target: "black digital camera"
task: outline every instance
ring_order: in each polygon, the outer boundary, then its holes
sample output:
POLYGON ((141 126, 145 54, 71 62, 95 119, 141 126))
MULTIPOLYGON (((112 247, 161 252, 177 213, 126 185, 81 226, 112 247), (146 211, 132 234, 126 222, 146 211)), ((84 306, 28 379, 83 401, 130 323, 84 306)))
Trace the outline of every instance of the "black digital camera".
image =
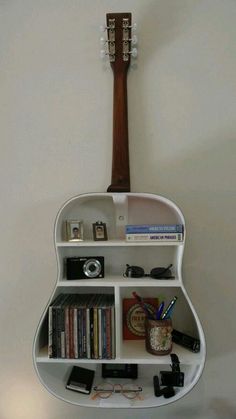
POLYGON ((66 269, 66 278, 69 280, 87 279, 92 278, 90 279, 97 278, 104 278, 104 256, 89 256, 87 257, 74 257, 66 258, 65 271, 66 269))
POLYGON ((184 385, 184 372, 180 372, 180 363, 177 355, 173 353, 170 354, 172 363, 171 367, 172 371, 160 371, 161 379, 161 384, 165 386, 170 386, 183 387, 184 385))

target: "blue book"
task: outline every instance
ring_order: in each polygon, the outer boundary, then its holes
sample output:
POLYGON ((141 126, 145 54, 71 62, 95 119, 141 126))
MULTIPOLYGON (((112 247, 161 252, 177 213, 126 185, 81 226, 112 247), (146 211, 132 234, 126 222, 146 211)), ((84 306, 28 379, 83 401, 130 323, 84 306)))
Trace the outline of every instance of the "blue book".
POLYGON ((183 225, 181 224, 160 224, 150 225, 146 224, 144 225, 140 224, 142 225, 126 225, 125 228, 125 233, 127 234, 152 233, 183 233, 183 225))

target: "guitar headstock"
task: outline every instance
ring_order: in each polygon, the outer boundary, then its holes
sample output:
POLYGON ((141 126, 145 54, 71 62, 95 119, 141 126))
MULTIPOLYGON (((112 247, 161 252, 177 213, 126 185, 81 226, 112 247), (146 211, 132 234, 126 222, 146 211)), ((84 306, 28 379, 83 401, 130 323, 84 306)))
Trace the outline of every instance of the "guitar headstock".
POLYGON ((132 29, 135 29, 132 26, 132 17, 131 13, 108 13, 106 16, 106 26, 101 28, 107 31, 107 39, 101 38, 101 43, 107 48, 101 52, 102 57, 108 55, 111 66, 114 71, 127 70, 130 64, 131 56, 136 57, 137 55, 137 49, 131 47, 137 43, 137 38, 134 34, 132 37, 132 29))

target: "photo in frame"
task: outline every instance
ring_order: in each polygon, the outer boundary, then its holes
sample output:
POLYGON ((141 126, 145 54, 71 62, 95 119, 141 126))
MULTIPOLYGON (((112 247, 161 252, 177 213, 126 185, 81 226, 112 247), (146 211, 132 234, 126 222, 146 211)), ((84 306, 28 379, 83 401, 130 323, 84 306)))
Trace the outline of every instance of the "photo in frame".
POLYGON ((66 223, 66 232, 67 240, 71 242, 82 241, 83 241, 83 223, 82 221, 74 220, 67 220, 66 223))
POLYGON ((99 222, 93 223, 93 237, 95 241, 101 241, 108 240, 107 233, 107 231, 106 224, 98 221, 99 222))

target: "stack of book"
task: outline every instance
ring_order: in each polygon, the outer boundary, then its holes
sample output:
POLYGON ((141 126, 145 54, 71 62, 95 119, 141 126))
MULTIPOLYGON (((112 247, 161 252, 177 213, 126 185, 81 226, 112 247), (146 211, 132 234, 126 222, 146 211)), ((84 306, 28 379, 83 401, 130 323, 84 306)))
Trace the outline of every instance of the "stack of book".
POLYGON ((145 224, 141 225, 126 225, 125 229, 125 233, 126 241, 172 241, 176 242, 183 241, 184 229, 182 224, 160 224, 150 225, 145 224))
POLYGON ((115 358, 115 318, 114 295, 110 294, 60 294, 49 307, 48 314, 48 354, 49 358, 66 358, 111 359, 115 358))

